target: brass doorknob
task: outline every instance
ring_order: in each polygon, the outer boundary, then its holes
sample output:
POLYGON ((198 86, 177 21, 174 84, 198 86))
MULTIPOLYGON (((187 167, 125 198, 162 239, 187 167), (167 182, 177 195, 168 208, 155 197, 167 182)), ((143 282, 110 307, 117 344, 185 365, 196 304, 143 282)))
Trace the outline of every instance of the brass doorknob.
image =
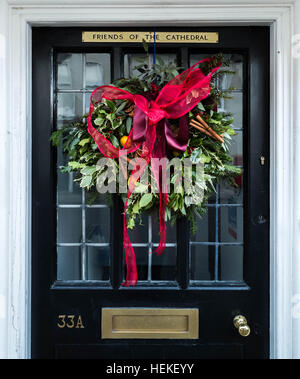
POLYGON ((240 315, 239 315, 234 318, 233 323, 236 329, 237 327, 239 334, 243 337, 247 337, 250 335, 251 331, 250 327, 248 325, 247 320, 244 316, 240 315))

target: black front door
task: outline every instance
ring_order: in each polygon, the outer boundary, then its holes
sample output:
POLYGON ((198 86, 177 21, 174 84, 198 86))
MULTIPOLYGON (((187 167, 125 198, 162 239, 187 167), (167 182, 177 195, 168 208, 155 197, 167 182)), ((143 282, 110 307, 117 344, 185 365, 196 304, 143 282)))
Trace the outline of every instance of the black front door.
POLYGON ((132 74, 134 66, 143 50, 140 45, 131 43, 82 43, 82 28, 33 28, 33 95, 32 172, 33 176, 32 241, 32 358, 103 358, 107 359, 172 358, 269 358, 269 167, 269 29, 265 27, 221 27, 216 28, 160 28, 167 31, 208 31, 219 32, 219 44, 158 44, 157 53, 162 59, 176 60, 179 65, 186 68, 202 58, 220 52, 227 55, 236 74, 227 78, 229 86, 234 86, 233 100, 221 102, 220 107, 234 114, 236 134, 231 149, 235 164, 243 168, 243 176, 237 179, 237 187, 232 188, 220 183, 208 206, 207 215, 197 222, 197 233, 192 235, 187 221, 181 219, 174 227, 168 226, 167 249, 160 258, 147 253, 158 243, 158 222, 153 218, 144 216, 143 226, 136 228, 131 237, 136 253, 140 280, 136 288, 121 287, 125 272, 122 243, 122 204, 116 199, 108 206, 103 198, 90 206, 89 196, 74 183, 71 174, 60 174, 59 167, 65 162, 61 150, 56 154, 49 141, 52 131, 82 115, 88 109, 90 94, 99 85, 108 84, 114 79, 132 74), (237 315, 245 316, 251 331, 248 337, 241 336, 232 322, 237 315))

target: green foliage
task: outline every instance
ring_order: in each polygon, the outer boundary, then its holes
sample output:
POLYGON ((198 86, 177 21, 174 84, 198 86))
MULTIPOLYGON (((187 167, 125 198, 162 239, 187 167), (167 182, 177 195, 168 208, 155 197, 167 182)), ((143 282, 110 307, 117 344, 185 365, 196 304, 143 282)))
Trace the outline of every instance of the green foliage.
MULTIPOLYGON (((191 221, 193 232, 196 227, 194 216, 202 217, 206 210, 205 204, 209 196, 215 189, 215 183, 223 179, 234 185, 234 177, 241 174, 241 170, 233 165, 228 149, 235 133, 233 127, 234 120, 231 114, 218 112, 216 106, 220 98, 230 98, 233 87, 222 91, 216 86, 218 81, 223 75, 233 74, 226 68, 229 64, 222 55, 218 53, 211 62, 201 64, 201 68, 204 73, 208 73, 213 68, 222 64, 222 69, 213 75, 211 95, 195 107, 189 114, 190 119, 195 118, 198 113, 216 133, 223 136, 224 142, 223 144, 211 137, 193 128, 189 128, 189 141, 187 149, 184 153, 169 151, 168 156, 169 160, 178 156, 182 161, 189 156, 195 164, 191 173, 193 180, 196 176, 196 164, 201 161, 204 167, 203 181, 193 183, 204 192, 204 197, 191 192, 187 193, 183 191, 176 193, 171 190, 166 212, 166 221, 175 222, 176 218, 184 216, 191 221)), ((103 178, 107 174, 97 167, 98 160, 103 156, 87 130, 87 114, 82 118, 52 133, 51 140, 54 147, 62 149, 68 160, 67 164, 62 167, 62 172, 74 172, 76 181, 91 194, 89 201, 94 202, 97 196, 96 187, 97 180, 103 178)), ((133 119, 127 110, 129 104, 124 100, 111 101, 106 100, 96 105, 92 117, 93 126, 117 148, 121 148, 120 139, 129 134, 132 127, 133 119)), ((152 86, 153 82, 160 89, 180 72, 181 68, 176 66, 174 62, 165 62, 158 56, 156 65, 149 65, 149 57, 148 46, 144 44, 146 55, 136 68, 141 75, 134 78, 122 78, 114 82, 113 85, 135 94, 141 94, 146 91, 153 90, 152 86)), ((141 215, 145 212, 153 213, 159 206, 159 197, 157 193, 148 193, 148 187, 138 182, 135 191, 131 196, 128 203, 127 212, 128 218, 127 223, 129 229, 133 229, 137 222, 141 222, 141 215)), ((172 172, 171 177, 171 189, 177 180, 184 180, 184 172, 180 179, 177 172, 172 172)), ((171 120, 175 130, 179 128, 177 120, 171 120)), ((120 169, 117 161, 114 161, 116 173, 120 169)), ((122 199, 126 201, 127 196, 122 193, 122 199)), ((134 158, 133 154, 128 158, 134 158)))

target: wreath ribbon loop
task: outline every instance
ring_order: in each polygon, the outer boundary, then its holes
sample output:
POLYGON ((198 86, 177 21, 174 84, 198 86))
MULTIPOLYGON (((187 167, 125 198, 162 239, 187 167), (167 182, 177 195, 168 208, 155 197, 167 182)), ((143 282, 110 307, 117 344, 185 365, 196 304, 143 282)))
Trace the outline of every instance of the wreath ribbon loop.
POLYGON ((137 272, 135 254, 128 233, 126 215, 128 201, 134 189, 134 183, 140 179, 141 174, 147 167, 151 160, 151 167, 156 182, 158 186, 160 203, 159 210, 160 234, 160 243, 155 252, 159 255, 164 251, 166 244, 166 232, 165 215, 168 198, 165 176, 166 172, 166 165, 165 160, 159 163, 154 158, 165 158, 167 154, 167 148, 184 152, 188 143, 188 119, 187 114, 201 101, 209 96, 211 89, 211 76, 221 67, 215 67, 206 77, 197 66, 204 62, 211 62, 210 57, 197 63, 177 76, 169 82, 158 92, 156 86, 152 85, 152 91, 146 92, 142 95, 134 95, 127 91, 111 86, 100 86, 92 93, 88 121, 88 130, 103 155, 112 159, 134 152, 142 147, 142 154, 135 164, 129 180, 129 188, 124 210, 124 245, 127 268, 127 277, 124 286, 131 286, 137 283, 137 272), (126 143, 122 149, 117 149, 100 133, 92 126, 92 116, 95 106, 103 100, 127 100, 135 104, 133 126, 130 132, 126 143), (169 119, 179 119, 179 132, 176 138, 170 127, 169 119))

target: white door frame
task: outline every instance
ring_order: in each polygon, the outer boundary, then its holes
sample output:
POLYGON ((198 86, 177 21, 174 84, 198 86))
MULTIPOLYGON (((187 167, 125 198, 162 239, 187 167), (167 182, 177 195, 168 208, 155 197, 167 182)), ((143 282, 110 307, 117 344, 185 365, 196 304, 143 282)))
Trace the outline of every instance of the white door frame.
POLYGON ((293 103, 293 96, 300 95, 294 75, 297 59, 292 60, 292 36, 294 32, 294 7, 300 1, 266 0, 262 3, 258 0, 208 0, 146 0, 46 0, 0 0, 0 134, 0 172, 4 184, 0 189, 0 232, 1 236, 0 259, 0 305, 4 309, 0 313, 0 328, 6 330, 0 337, 0 356, 11 358, 30 358, 30 288, 31 264, 31 175, 31 126, 31 26, 89 26, 180 25, 271 25, 271 173, 271 270, 271 341, 271 358, 292 358, 299 350, 300 330, 297 320, 293 320, 291 311, 294 288, 299 288, 300 280, 296 278, 292 281, 293 273, 300 272, 300 262, 296 254, 298 228, 296 221, 298 205, 295 194, 296 181, 293 175, 299 156, 294 156, 299 138, 296 125, 300 125, 300 115, 293 103))

